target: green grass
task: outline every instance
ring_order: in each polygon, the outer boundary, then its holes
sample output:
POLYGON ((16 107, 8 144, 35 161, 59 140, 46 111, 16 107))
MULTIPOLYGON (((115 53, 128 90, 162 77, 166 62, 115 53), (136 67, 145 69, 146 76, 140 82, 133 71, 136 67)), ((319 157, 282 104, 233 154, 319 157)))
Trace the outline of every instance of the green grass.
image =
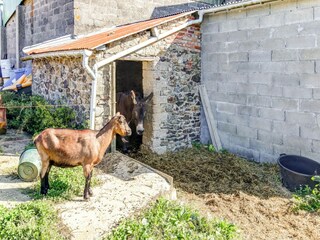
POLYGON ((31 202, 17 205, 15 208, 9 209, 1 205, 0 206, 0 239, 11 240, 15 240, 19 239, 28 240, 39 239, 44 240, 49 239, 47 240, 65 239, 59 232, 59 220, 56 212, 50 203, 46 201, 33 201, 31 202))
MULTIPOLYGON (((69 200, 76 196, 82 196, 83 194, 85 183, 85 179, 83 173, 83 169, 80 165, 80 167, 68 168, 62 168, 52 167, 49 176, 49 180, 50 188, 45 198, 50 200, 57 201, 69 200)), ((44 196, 40 194, 40 179, 35 186, 35 187, 31 192, 31 196, 35 199, 42 199, 44 196)), ((91 188, 99 184, 98 180, 94 174, 91 183, 91 188)))
MULTIPOLYGON (((309 186, 302 187, 294 194, 293 195, 295 201, 293 209, 295 211, 302 210, 310 212, 320 212, 320 185, 318 182, 314 188, 310 188, 309 186)), ((320 182, 320 176, 316 176, 312 177, 312 181, 320 182)))
POLYGON ((235 225, 223 221, 215 220, 209 220, 199 215, 199 213, 179 204, 162 199, 161 199, 148 210, 139 217, 123 221, 117 228, 112 231, 111 235, 107 236, 104 240, 123 240, 127 239, 142 240, 146 239, 151 240, 164 239, 162 240, 171 239, 181 239, 204 240, 208 239, 223 240, 234 239, 238 237, 235 225))

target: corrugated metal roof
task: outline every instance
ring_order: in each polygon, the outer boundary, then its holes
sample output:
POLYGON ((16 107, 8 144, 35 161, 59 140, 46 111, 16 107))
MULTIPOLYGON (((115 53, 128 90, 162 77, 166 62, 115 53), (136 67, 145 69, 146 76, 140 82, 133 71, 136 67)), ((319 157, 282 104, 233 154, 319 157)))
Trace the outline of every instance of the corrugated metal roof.
POLYGON ((36 47, 33 47, 24 51, 28 55, 45 53, 61 51, 82 50, 86 49, 93 50, 100 46, 107 44, 112 42, 126 37, 152 28, 173 20, 177 19, 190 14, 195 11, 190 11, 192 12, 183 13, 171 16, 160 18, 143 21, 138 22, 120 26, 101 32, 84 36, 74 40, 69 40, 64 43, 59 42, 59 43, 55 45, 51 43, 50 46, 41 46, 41 44, 36 47))

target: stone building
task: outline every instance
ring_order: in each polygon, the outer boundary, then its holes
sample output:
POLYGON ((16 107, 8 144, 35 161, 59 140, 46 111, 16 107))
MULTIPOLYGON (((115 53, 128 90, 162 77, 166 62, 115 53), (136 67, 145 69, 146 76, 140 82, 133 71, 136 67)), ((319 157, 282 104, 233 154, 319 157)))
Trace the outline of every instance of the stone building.
POLYGON ((209 4, 195 2, 190 0, 158 0, 148 1, 142 0, 134 1, 134 4, 125 0, 60 0, 4 0, 4 5, 10 5, 9 13, 4 17, 4 26, 1 32, 1 43, 0 52, 1 58, 7 58, 11 60, 12 64, 18 67, 27 64, 19 59, 24 56, 22 50, 25 46, 29 46, 49 40, 68 35, 72 36, 84 34, 103 28, 107 28, 136 21, 145 20, 154 17, 161 17, 173 12, 178 12, 182 10, 198 8, 209 4))
POLYGON ((200 140, 200 102, 197 87, 200 82, 200 27, 194 21, 194 11, 125 25, 74 39, 59 40, 34 46, 24 50, 31 56, 33 63, 33 81, 32 90, 34 94, 41 95, 53 102, 59 101, 74 107, 78 111, 77 121, 88 120, 92 96, 96 96, 96 106, 93 107, 94 111, 95 128, 99 129, 115 112, 115 92, 136 89, 140 90, 145 96, 153 92, 153 103, 148 108, 143 144, 158 153, 175 150, 190 146, 192 142, 200 140), (92 94, 93 80, 97 85, 97 92, 92 94), (84 68, 86 60, 90 69, 84 68))

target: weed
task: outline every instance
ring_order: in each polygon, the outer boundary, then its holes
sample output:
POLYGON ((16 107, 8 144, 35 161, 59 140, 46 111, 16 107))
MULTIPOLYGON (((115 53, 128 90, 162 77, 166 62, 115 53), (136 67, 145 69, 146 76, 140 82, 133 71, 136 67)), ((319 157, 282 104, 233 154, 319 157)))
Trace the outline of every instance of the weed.
MULTIPOLYGON (((45 198, 55 201, 71 200, 74 196, 78 196, 82 195, 85 183, 85 179, 83 176, 83 171, 82 167, 68 168, 62 168, 52 167, 49 176, 49 180, 50 188, 45 198)), ((44 197, 40 193, 40 181, 38 181, 34 188, 30 193, 31 196, 36 199, 40 199, 44 197)), ((97 178, 96 179, 93 174, 92 182, 92 186, 96 186, 100 183, 97 178)))
POLYGON ((80 125, 75 122, 75 111, 68 107, 54 107, 47 101, 42 97, 34 95, 35 96, 29 96, 25 95, 17 96, 16 94, 5 92, 1 93, 3 100, 7 107, 8 128, 18 129, 22 130, 34 135, 49 127, 58 128, 85 128, 85 125, 80 125))
POLYGON ((117 228, 112 231, 111 235, 106 237, 107 240, 124 239, 192 239, 196 240, 197 239, 201 240, 206 239, 233 239, 237 236, 236 227, 232 224, 223 221, 213 220, 209 220, 199 215, 199 213, 188 208, 166 200, 161 199, 148 210, 139 217, 132 219, 126 220, 120 224, 117 228))
POLYGON ((293 196, 295 200, 295 205, 293 209, 294 211, 303 210, 310 212, 315 212, 319 211, 320 207, 320 176, 313 176, 311 179, 314 181, 318 182, 313 189, 308 186, 302 187, 296 192, 293 196))
POLYGON ((42 240, 51 239, 63 239, 63 236, 59 234, 58 229, 59 229, 58 220, 57 214, 52 206, 48 202, 44 201, 33 201, 31 202, 17 205, 15 208, 9 209, 1 205, 0 206, 0 239, 12 240, 21 239, 27 240, 36 239, 44 239, 42 240))

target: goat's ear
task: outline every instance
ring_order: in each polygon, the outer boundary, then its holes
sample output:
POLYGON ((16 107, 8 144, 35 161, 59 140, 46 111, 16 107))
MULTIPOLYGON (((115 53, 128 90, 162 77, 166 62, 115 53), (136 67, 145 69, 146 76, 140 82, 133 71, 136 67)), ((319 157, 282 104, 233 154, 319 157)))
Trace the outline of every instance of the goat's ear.
POLYGON ((120 112, 117 112, 115 116, 120 116, 120 112))
POLYGON ((151 92, 143 101, 146 103, 148 103, 153 97, 153 92, 151 92))

